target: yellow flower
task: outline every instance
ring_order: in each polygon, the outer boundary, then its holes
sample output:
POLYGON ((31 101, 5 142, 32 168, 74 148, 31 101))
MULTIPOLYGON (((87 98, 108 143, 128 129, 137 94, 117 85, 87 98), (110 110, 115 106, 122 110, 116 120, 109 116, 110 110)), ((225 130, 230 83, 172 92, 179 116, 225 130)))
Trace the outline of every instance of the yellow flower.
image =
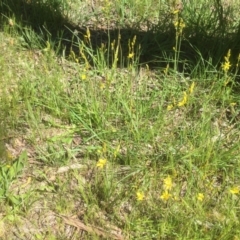
POLYGON ((231 49, 229 49, 227 55, 224 57, 225 61, 226 62, 222 63, 222 68, 225 73, 227 73, 229 70, 231 66, 229 59, 230 59, 231 53, 231 49))
POLYGON ((178 23, 179 25, 178 20, 178 19, 173 23, 175 27, 176 30, 178 27, 178 23))
POLYGON ((102 168, 106 165, 107 161, 105 158, 100 158, 97 163, 96 166, 100 168, 102 168))
POLYGON ((182 100, 178 103, 178 107, 180 107, 184 106, 187 102, 187 97, 188 97, 186 92, 184 92, 184 95, 182 100))
POLYGON ((171 193, 170 195, 168 191, 164 191, 162 195, 160 197, 162 200, 166 201, 171 197, 171 193))
POLYGON ((240 192, 240 191, 239 187, 235 186, 237 187, 234 187, 229 190, 231 192, 229 193, 235 194, 239 194, 240 192))
POLYGON ((231 49, 229 49, 226 56, 224 57, 225 61, 229 61, 229 59, 231 55, 231 49))
POLYGON ((105 83, 101 82, 100 84, 100 88, 101 90, 105 89, 106 85, 105 87, 105 83))
POLYGON ((167 106, 167 111, 171 111, 174 107, 174 106, 175 105, 171 104, 167 106))
POLYGON ((86 74, 82 74, 81 77, 82 80, 86 80, 86 74))
POLYGON ((177 10, 173 10, 173 12, 172 12, 174 15, 178 13, 179 13, 179 9, 175 9, 177 10))
MULTIPOLYGON (((177 103, 177 106, 180 107, 184 106, 187 102, 188 100, 188 95, 185 91, 183 94, 183 96, 182 100, 177 103)), ((195 82, 192 82, 192 83, 189 88, 188 91, 189 95, 193 93, 195 86, 195 82)), ((174 104, 171 104, 167 106, 167 110, 169 111, 173 109, 176 104, 175 105, 175 101, 174 104)))
POLYGON ((173 99, 173 103, 168 105, 167 108, 168 111, 171 111, 176 105, 176 101, 174 97, 173 99))
POLYGON ((142 201, 144 198, 145 197, 143 192, 139 191, 136 193, 136 197, 138 201, 142 201))
POLYGON ((177 34, 177 35, 181 35, 183 30, 185 27, 186 26, 182 18, 179 18, 177 17, 174 22, 173 24, 174 24, 177 34))
POLYGON ((169 176, 163 180, 164 184, 164 186, 163 186, 165 190, 171 190, 173 185, 172 180, 170 176, 169 176))
POLYGON ((204 194, 203 193, 198 193, 197 198, 197 199, 202 202, 204 199, 204 194))
POLYGON ((182 32, 183 27, 184 29, 186 25, 185 24, 182 18, 180 18, 179 27, 182 32))
POLYGON ((229 61, 226 61, 223 65, 222 63, 222 68, 224 72, 228 72, 229 68, 230 70, 231 65, 229 61))
POLYGON ((128 58, 131 59, 133 58, 134 54, 135 53, 129 53, 128 58))

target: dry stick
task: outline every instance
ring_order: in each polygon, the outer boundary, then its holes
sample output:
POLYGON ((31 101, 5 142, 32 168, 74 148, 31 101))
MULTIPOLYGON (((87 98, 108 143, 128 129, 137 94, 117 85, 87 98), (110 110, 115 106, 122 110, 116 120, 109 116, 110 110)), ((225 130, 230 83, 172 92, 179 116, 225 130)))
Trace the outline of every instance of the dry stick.
POLYGON ((108 232, 101 228, 97 227, 88 226, 83 223, 78 219, 68 217, 59 215, 56 215, 62 218, 66 224, 73 226, 81 230, 85 231, 89 233, 93 233, 101 237, 111 237, 111 239, 120 240, 124 240, 123 236, 119 234, 115 233, 112 233, 108 232))

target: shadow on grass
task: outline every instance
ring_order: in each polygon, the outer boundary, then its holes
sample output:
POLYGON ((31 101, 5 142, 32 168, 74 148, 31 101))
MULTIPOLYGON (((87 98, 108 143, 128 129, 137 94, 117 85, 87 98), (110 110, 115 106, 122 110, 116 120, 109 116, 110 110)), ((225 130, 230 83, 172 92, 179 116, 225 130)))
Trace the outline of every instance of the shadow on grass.
MULTIPOLYGON (((86 33, 86 28, 70 22, 67 17, 63 15, 64 9, 64 5, 58 0, 45 1, 15 0, 2 0, 0 6, 1 18, 6 20, 8 17, 15 18, 16 22, 21 23, 20 31, 26 27, 31 28, 35 33, 41 37, 43 44, 48 40, 57 43, 56 46, 61 46, 59 50, 60 55, 65 48, 67 56, 72 48, 77 54, 79 51, 78 47, 75 43, 78 38, 83 40, 86 33), (78 33, 74 37, 74 33, 78 33)), ((240 25, 230 34, 223 32, 226 28, 222 19, 222 12, 218 11, 215 16, 215 20, 203 26, 199 18, 184 28, 179 59, 179 71, 191 72, 195 65, 201 60, 210 61, 213 66, 219 64, 222 60, 228 49, 232 49, 232 60, 235 61, 240 51, 240 25)), ((140 45, 140 64, 147 64, 151 67, 166 67, 167 63, 171 64, 174 60, 175 53, 173 49, 175 45, 176 33, 172 22, 173 18, 171 14, 165 16, 162 21, 151 27, 147 32, 139 29, 128 28, 114 29, 90 29, 91 35, 91 45, 94 52, 103 44, 108 47, 115 38, 117 40, 120 32, 121 38, 121 54, 126 58, 129 52, 129 40, 136 36, 136 46, 140 45)), ((30 48, 34 48, 31 37, 25 34, 25 40, 30 48)))

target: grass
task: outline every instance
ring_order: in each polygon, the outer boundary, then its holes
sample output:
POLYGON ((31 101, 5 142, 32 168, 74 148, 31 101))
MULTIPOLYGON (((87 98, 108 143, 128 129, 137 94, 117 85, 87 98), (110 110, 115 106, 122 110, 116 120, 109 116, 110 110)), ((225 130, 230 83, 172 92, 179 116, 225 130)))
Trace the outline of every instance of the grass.
POLYGON ((239 201, 240 188, 239 129, 239 19, 237 1, 214 1, 207 3, 203 0, 190 3, 184 0, 182 5, 176 1, 117 1, 81 2, 72 0, 67 3, 60 1, 22 1, 19 6, 12 1, 1 0, 0 4, 1 20, 0 44, 2 51, 0 58, 0 156, 1 160, 0 223, 0 239, 7 239, 227 239, 239 239, 240 234, 239 227, 240 216, 239 201))

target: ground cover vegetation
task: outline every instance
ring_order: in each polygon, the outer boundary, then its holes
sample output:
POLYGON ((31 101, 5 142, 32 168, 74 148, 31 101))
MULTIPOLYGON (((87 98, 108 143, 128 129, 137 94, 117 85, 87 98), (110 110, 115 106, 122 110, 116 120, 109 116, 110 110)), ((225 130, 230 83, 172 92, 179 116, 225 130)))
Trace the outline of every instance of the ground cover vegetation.
POLYGON ((7 239, 227 239, 240 239, 240 185, 239 104, 240 19, 237 0, 188 1, 152 0, 101 0, 97 1, 89 0, 38 0, 0 0, 0 7, 0 165, 0 239, 7 239))

